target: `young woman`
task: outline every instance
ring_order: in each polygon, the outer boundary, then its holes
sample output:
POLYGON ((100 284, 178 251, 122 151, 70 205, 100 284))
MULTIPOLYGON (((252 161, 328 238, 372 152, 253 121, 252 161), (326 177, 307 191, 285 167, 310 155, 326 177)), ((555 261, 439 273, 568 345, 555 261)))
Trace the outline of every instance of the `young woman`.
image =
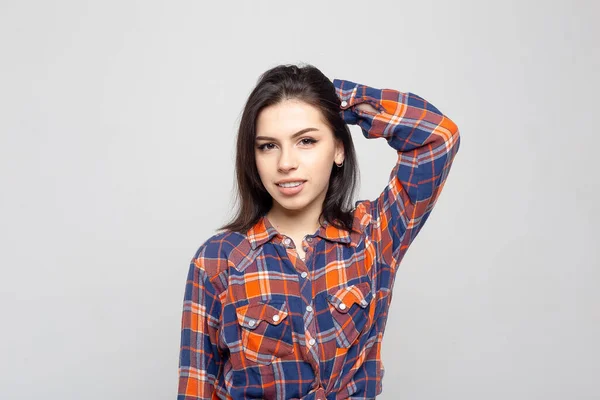
POLYGON ((199 247, 190 264, 184 298, 179 369, 178 399, 370 399, 382 392, 383 365, 381 359, 381 346, 396 271, 406 251, 426 221, 442 189, 459 145, 458 126, 431 104, 415 94, 374 88, 344 80, 329 80, 314 66, 280 65, 263 73, 244 108, 238 134, 236 166, 239 209, 233 220, 199 247), (387 185, 376 199, 352 202, 358 171, 352 139, 347 124, 358 124, 367 139, 384 138, 398 156, 387 185))

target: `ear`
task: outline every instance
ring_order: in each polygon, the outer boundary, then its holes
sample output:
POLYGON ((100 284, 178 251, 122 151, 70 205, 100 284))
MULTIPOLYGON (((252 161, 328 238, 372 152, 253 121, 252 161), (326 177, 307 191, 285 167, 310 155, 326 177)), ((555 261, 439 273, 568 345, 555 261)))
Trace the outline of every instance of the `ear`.
POLYGON ((335 155, 334 159, 336 164, 341 164, 344 160, 345 157, 344 148, 342 141, 338 139, 336 139, 335 151, 335 155))

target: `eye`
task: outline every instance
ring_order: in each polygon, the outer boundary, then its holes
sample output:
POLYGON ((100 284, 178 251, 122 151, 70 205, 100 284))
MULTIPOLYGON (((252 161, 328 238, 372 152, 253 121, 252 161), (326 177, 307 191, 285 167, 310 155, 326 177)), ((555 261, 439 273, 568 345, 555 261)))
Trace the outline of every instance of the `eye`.
POLYGON ((302 144, 303 144, 307 145, 316 143, 317 141, 311 138, 304 138, 301 140, 302 144))
POLYGON ((259 145, 258 148, 259 150, 263 151, 273 149, 271 148, 274 148, 269 146, 274 146, 274 143, 264 143, 266 144, 259 145))

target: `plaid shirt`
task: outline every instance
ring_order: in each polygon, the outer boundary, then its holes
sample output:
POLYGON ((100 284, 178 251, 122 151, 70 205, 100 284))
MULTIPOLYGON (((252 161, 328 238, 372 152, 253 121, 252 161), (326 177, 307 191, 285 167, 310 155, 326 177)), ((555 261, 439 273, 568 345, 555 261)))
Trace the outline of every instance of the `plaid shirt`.
POLYGON ((396 271, 406 251, 426 221, 443 187, 460 141, 457 126, 430 103, 415 94, 388 89, 377 89, 336 78, 333 82, 342 104, 340 111, 347 124, 358 124, 366 138, 384 138, 399 155, 387 185, 376 199, 355 202, 353 227, 350 232, 325 223, 314 234, 305 236, 301 243, 306 253, 304 262, 298 255, 292 239, 277 232, 264 214, 246 234, 228 231, 215 234, 199 247, 191 262, 184 295, 179 366, 178 399, 371 399, 381 392, 384 369, 381 359, 381 348, 396 271), (363 111, 353 106, 362 102, 371 104, 378 112, 363 111))

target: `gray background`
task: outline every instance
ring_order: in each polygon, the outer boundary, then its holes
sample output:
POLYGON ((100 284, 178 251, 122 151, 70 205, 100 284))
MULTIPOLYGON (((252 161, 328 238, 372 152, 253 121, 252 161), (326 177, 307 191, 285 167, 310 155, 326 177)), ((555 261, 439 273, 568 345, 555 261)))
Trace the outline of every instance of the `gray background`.
MULTIPOLYGON (((445 189, 431 217, 399 269, 384 342, 385 379, 382 399, 600 399, 600 361, 599 182, 597 173, 599 65, 598 2, 590 1, 379 1, 211 2, 191 1, 0 1, 0 204, 1 262, 0 399, 162 399, 175 398, 183 293, 189 261, 200 244, 231 216, 235 132, 245 100, 261 72, 280 63, 312 62, 329 77, 417 93, 438 107, 459 125, 463 142, 445 189)), ((359 198, 375 198, 385 184, 396 157, 385 141, 367 140, 353 127, 363 181, 359 198)))

